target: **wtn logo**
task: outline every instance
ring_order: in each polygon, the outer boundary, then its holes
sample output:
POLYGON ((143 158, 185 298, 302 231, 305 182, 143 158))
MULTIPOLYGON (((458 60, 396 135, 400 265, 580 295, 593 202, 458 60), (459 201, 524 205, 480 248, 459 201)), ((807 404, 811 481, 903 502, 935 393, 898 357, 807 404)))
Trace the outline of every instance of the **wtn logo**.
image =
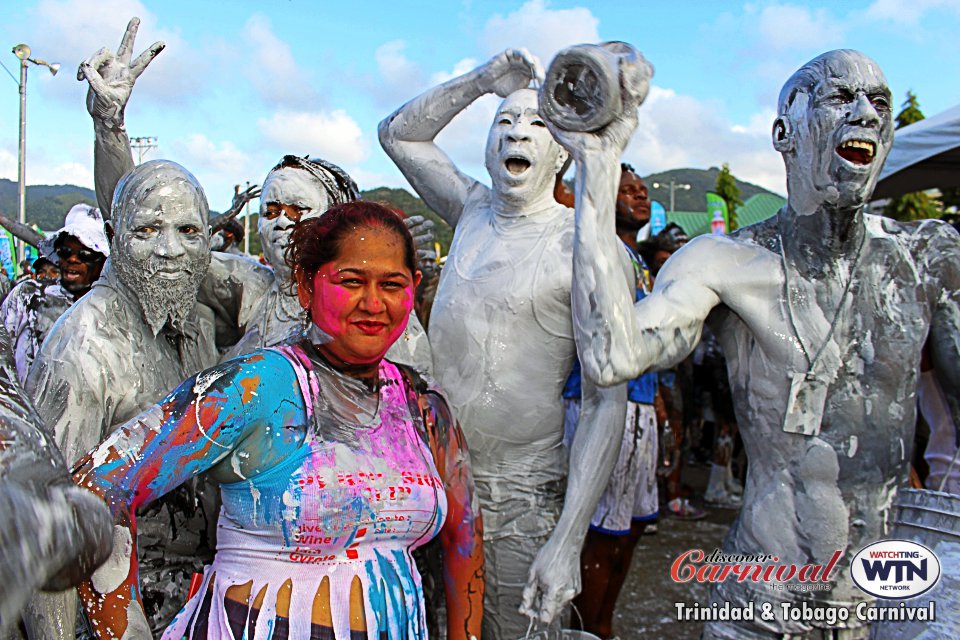
POLYGON ((932 588, 937 582, 940 576, 941 569, 939 560, 933 551, 920 544, 904 540, 890 540, 874 543, 863 548, 855 555, 851 564, 851 577, 860 589, 873 596, 889 599, 903 599, 917 596, 932 588))
POLYGON ((871 561, 860 559, 868 581, 880 580, 888 581, 892 569, 895 573, 895 583, 900 583, 909 580, 917 579, 926 580, 928 575, 926 558, 918 564, 907 560, 889 561, 885 560, 871 561))

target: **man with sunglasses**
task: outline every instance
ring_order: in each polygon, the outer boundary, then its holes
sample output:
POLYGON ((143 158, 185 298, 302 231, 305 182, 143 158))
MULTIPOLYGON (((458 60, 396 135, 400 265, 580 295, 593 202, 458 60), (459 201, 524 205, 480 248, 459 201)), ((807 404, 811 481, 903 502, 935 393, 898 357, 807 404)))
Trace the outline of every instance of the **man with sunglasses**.
POLYGON ((13 289, 0 306, 0 319, 11 336, 18 379, 24 381, 44 339, 59 317, 77 300, 87 293, 99 277, 105 261, 110 252, 102 218, 98 209, 82 203, 74 206, 67 214, 63 228, 52 234, 39 244, 41 254, 60 269, 59 282, 47 282, 32 278, 22 281, 13 289))

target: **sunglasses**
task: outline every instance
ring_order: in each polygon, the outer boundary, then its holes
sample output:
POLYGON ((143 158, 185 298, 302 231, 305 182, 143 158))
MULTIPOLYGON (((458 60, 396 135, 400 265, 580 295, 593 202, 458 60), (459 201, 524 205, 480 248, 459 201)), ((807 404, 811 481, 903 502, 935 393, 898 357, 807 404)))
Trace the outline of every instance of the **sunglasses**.
POLYGON ((103 256, 98 252, 92 251, 88 249, 72 249, 68 247, 60 247, 55 252, 60 260, 67 260, 75 254, 81 262, 89 264, 99 261, 103 256))

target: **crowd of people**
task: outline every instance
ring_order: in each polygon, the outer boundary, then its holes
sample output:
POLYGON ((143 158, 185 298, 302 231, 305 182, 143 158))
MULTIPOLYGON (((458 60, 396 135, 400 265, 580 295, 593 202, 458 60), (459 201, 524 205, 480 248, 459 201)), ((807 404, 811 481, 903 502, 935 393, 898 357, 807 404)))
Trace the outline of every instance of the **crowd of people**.
MULTIPOLYGON (((946 224, 901 224, 863 212, 893 137, 889 90, 877 64, 857 51, 831 51, 803 66, 783 87, 772 139, 787 167, 788 203, 774 218, 731 235, 690 239, 677 224, 650 235, 650 200, 643 179, 621 158, 654 69, 638 55, 614 120, 596 132, 566 130, 540 112, 541 63, 524 50, 511 50, 412 99, 380 123, 380 143, 421 198, 456 231, 442 272, 434 259, 428 225, 382 203, 364 202, 349 174, 328 160, 286 155, 259 188, 262 261, 240 252, 244 228, 233 220, 210 220, 206 194, 189 170, 165 159, 134 165, 124 115, 136 81, 163 47, 162 42, 133 57, 138 21, 133 19, 115 53, 104 48, 79 66, 94 127, 97 208, 78 204, 43 242, 31 276, 16 284, 2 302, 0 393, 1 630, 33 638, 227 638, 272 639, 524 638, 535 625, 554 632, 569 623, 606 640, 616 635, 612 617, 641 535, 655 529, 660 515, 694 521, 712 507, 741 509, 723 549, 809 565, 840 549, 845 560, 884 533, 892 496, 908 475, 920 384, 934 415, 938 478, 960 473, 944 463, 958 448, 944 432, 960 421, 960 236, 946 224), (490 186, 463 173, 434 140, 456 115, 490 92, 502 97, 485 147, 490 186), (703 501, 683 481, 687 464, 710 465, 703 501), (571 163, 577 174, 571 189, 562 180, 571 163)), ((855 619, 836 628, 780 615, 770 620, 708 622, 704 638, 866 638, 870 629, 855 619)), ((830 592, 773 591, 741 582, 717 583, 716 602, 806 602, 851 608, 869 599, 843 573, 830 592)))

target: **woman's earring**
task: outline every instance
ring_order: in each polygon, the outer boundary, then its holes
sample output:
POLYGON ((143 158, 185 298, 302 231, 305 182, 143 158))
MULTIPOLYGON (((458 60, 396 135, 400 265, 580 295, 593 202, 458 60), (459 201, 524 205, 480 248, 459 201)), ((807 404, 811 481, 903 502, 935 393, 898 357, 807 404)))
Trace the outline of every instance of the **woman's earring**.
POLYGON ((301 335, 305 337, 308 333, 312 324, 311 314, 309 309, 304 309, 303 313, 300 320, 301 330, 301 335))

